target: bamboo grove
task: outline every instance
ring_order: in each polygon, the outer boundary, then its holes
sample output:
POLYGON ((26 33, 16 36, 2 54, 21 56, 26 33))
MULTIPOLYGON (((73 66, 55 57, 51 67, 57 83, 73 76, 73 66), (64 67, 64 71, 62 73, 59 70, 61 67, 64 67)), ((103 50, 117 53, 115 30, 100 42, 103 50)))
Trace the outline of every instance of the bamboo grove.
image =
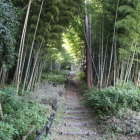
POLYGON ((139 25, 140 17, 139 18, 140 10, 140 0, 122 0, 124 1, 116 0, 112 1, 112 0, 96 0, 94 1, 88 1, 87 8, 88 8, 89 34, 89 47, 92 51, 91 55, 92 69, 92 76, 93 74, 92 84, 96 85, 100 88, 107 87, 111 85, 115 85, 116 82, 122 82, 122 84, 131 81, 137 86, 139 86, 140 79, 139 62, 139 45, 140 29, 139 25))
POLYGON ((134 82, 135 86, 139 86, 140 82, 139 59, 140 48, 139 50, 140 21, 140 1, 138 0, 94 0, 28 0, 21 1, 15 0, 1 0, 0 7, 1 5, 1 23, 0 25, 1 31, 0 64, 0 77, 1 83, 9 82, 15 86, 18 92, 20 86, 24 90, 32 91, 34 88, 35 83, 40 81, 41 74, 45 66, 49 64, 49 69, 53 69, 53 61, 55 61, 57 64, 59 70, 64 57, 68 64, 70 58, 62 46, 66 46, 71 48, 71 53, 86 73, 88 83, 87 86, 90 87, 97 86, 99 89, 113 85, 120 80, 123 84, 129 81, 134 82))
POLYGON ((7 82, 14 85, 18 91, 20 86, 22 87, 22 91, 26 90, 30 91, 34 89, 35 83, 40 81, 41 74, 44 67, 48 61, 51 62, 49 69, 52 69, 52 61, 56 60, 54 61, 59 65, 64 58, 68 60, 69 57, 67 55, 65 49, 62 48, 62 35, 63 33, 69 25, 70 21, 72 21, 78 14, 79 5, 81 5, 81 1, 67 0, 58 0, 52 1, 44 0, 40 1, 28 0, 23 1, 13 0, 12 1, 8 0, 2 0, 1 7, 3 7, 2 11, 4 20, 1 26, 2 32, 2 44, 0 52, 1 56, 0 69, 1 84, 7 83, 7 82), (6 42, 5 35, 10 38, 11 36, 11 42, 6 42))
MULTIPOLYGON (((83 61, 81 66, 86 73, 86 85, 90 88, 96 86, 100 89, 104 87, 115 86, 115 82, 121 82, 123 86, 127 82, 134 82, 135 86, 139 86, 140 79, 139 66, 139 23, 140 17, 139 19, 140 0, 122 0, 124 1, 117 0, 113 1, 111 0, 85 0, 83 8, 80 12, 80 16, 82 20, 81 25, 82 23, 81 29, 79 32, 79 37, 86 42, 84 43, 85 49, 83 54, 83 61), (85 62, 86 64, 86 70, 85 67, 85 62), (81 35, 80 33, 81 30, 81 35)), ((78 22, 77 21, 77 25, 74 25, 73 28, 77 28, 78 22)))

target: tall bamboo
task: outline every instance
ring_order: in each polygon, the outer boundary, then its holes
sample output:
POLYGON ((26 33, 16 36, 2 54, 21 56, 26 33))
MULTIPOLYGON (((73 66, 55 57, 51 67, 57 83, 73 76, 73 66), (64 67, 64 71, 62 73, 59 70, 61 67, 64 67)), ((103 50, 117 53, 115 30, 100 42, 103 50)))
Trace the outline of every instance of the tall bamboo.
POLYGON ((34 34, 34 35, 31 47, 29 56, 28 63, 27 67, 24 81, 23 90, 23 92, 25 88, 25 84, 28 76, 30 63, 31 62, 31 58, 33 49, 36 36, 36 33, 37 31, 40 18, 40 16, 41 14, 44 1, 45 0, 42 0, 42 1, 39 13, 37 22, 36 27, 34 34))
POLYGON ((114 43, 115 39, 114 39, 116 32, 116 30, 115 25, 117 20, 118 12, 119 2, 121 1, 118 0, 117 2, 116 13, 114 26, 113 37, 112 47, 111 52, 110 61, 108 74, 106 86, 108 86, 109 80, 111 69, 112 64, 112 60, 115 48, 114 50, 114 43))
POLYGON ((37 62, 40 52, 42 46, 43 40, 40 45, 38 50, 37 51, 36 56, 35 54, 35 59, 32 70, 30 78, 27 89, 28 92, 30 89, 33 78, 35 70, 37 63, 37 62))
POLYGON ((33 0, 30 0, 29 3, 27 11, 25 20, 23 29, 22 34, 20 45, 18 59, 17 66, 15 74, 15 83, 17 92, 18 92, 20 83, 21 66, 23 53, 25 38, 25 37, 27 26, 28 19, 31 5, 31 1, 33 0))

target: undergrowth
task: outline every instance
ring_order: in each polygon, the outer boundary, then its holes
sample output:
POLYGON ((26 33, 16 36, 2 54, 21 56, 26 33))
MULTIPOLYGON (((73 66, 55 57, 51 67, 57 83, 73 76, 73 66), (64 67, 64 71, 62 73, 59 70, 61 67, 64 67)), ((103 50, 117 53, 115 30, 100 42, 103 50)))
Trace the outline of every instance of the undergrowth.
POLYGON ((30 99, 26 99, 20 96, 18 96, 15 89, 10 87, 6 87, 8 88, 1 89, 0 92, 0 101, 2 108, 3 116, 1 116, 0 121, 1 130, 0 133, 0 139, 3 140, 19 140, 23 138, 30 130, 30 129, 34 128, 33 134, 28 137, 28 140, 33 139, 35 136, 35 130, 39 130, 43 128, 44 125, 47 121, 47 117, 50 115, 51 111, 51 107, 46 105, 40 104, 30 99))
POLYGON ((123 108, 127 108, 131 109, 135 111, 140 111, 140 90, 136 89, 131 83, 126 83, 122 88, 122 84, 117 83, 116 86, 117 87, 108 87, 107 89, 103 89, 99 91, 100 90, 86 90, 84 95, 87 100, 86 101, 86 105, 87 105, 95 109, 95 111, 99 114, 108 114, 117 112, 119 109, 123 108))
POLYGON ((46 81, 47 82, 43 82, 39 84, 38 82, 36 85, 36 87, 34 93, 30 94, 29 97, 33 99, 35 101, 40 103, 52 105, 59 101, 60 97, 60 95, 65 93, 65 88, 64 84, 60 85, 53 86, 53 84, 50 84, 50 83, 46 81))
POLYGON ((67 82, 67 76, 69 75, 68 71, 64 70, 60 70, 62 71, 53 71, 49 73, 43 73, 41 77, 42 81, 54 82, 59 84, 63 84, 67 82))
POLYGON ((95 89, 89 89, 84 91, 84 100, 86 105, 90 107, 94 111, 96 115, 95 115, 97 126, 96 126, 99 131, 98 133, 104 137, 108 136, 107 137, 111 134, 112 134, 116 137, 113 139, 117 139, 120 140, 121 138, 125 140, 130 139, 137 139, 140 135, 140 90, 135 87, 132 83, 126 83, 123 87, 121 82, 118 82, 115 87, 109 87, 105 89, 100 90, 100 91, 94 88, 95 89))
POLYGON ((49 77, 51 81, 47 82, 37 83, 35 86, 35 91, 31 92, 24 91, 26 92, 22 93, 20 91, 18 95, 16 91, 13 87, 3 86, 0 87, 0 139, 3 140, 19 140, 23 139, 32 129, 32 133, 26 138, 29 140, 33 140, 36 136, 36 130, 42 130, 48 120, 47 117, 49 117, 52 112, 52 105, 59 101, 60 94, 62 94, 65 90, 64 84, 61 84, 67 79, 64 75, 68 76, 66 71, 59 72, 61 71, 56 71, 46 76, 49 77), (54 85, 53 86, 53 82, 57 82, 59 84, 54 85))
POLYGON ((78 72, 75 77, 74 79, 79 81, 80 82, 85 81, 86 80, 86 76, 85 72, 78 72))

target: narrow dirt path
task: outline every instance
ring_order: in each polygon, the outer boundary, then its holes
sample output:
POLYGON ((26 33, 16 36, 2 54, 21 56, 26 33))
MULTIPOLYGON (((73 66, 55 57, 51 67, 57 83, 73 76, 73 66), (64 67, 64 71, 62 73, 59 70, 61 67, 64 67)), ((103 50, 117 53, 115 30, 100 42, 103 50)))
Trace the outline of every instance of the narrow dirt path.
POLYGON ((94 119, 92 119, 91 112, 92 111, 88 111, 83 105, 82 106, 79 97, 79 93, 77 89, 76 85, 73 80, 74 73, 72 72, 71 72, 69 80, 69 85, 67 89, 66 96, 64 97, 62 97, 61 103, 58 108, 57 116, 56 116, 54 125, 52 126, 51 133, 51 140, 96 140, 96 130, 94 126, 94 119))

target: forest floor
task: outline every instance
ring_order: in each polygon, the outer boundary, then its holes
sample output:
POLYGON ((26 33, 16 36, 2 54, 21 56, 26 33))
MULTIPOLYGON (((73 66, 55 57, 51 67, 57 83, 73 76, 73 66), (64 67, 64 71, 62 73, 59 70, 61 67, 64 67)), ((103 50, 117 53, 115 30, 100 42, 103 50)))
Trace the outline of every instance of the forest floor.
MULTIPOLYGON (((116 134, 112 132, 108 131, 108 133, 104 133, 104 126, 102 127, 98 121, 98 117, 94 112, 94 111, 88 108, 84 107, 83 102, 82 104, 82 99, 79 92, 77 87, 73 79, 74 75, 73 71, 72 73, 71 71, 69 81, 69 85, 66 90, 66 94, 61 97, 61 102, 60 100, 59 105, 53 126, 52 125, 51 131, 50 140, 140 140, 138 137, 129 136, 125 136, 122 134, 116 134)), ((111 124, 107 124, 105 127, 109 127, 110 125, 111 124)), ((110 116, 109 120, 113 119, 110 116)))

